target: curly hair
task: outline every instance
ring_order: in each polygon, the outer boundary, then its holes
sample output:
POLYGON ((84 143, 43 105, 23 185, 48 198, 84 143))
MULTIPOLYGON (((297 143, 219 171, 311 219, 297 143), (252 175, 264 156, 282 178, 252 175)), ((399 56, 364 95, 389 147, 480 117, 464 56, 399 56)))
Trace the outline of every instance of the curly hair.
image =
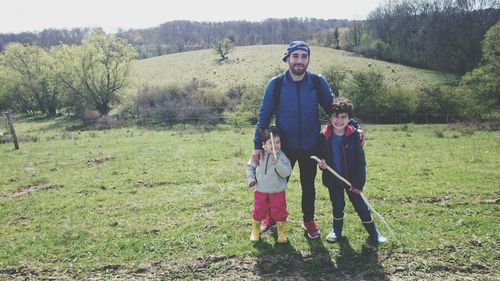
POLYGON ((350 119, 351 118, 353 117, 353 106, 352 102, 348 99, 347 98, 339 97, 340 98, 335 98, 332 103, 332 116, 335 116, 341 113, 347 113, 350 119))

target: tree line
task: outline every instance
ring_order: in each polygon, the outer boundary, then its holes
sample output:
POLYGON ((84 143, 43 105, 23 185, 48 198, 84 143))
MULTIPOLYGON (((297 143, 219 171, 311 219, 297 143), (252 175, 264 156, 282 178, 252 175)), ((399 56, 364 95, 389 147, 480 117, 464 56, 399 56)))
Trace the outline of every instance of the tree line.
POLYGON ((476 67, 481 60, 481 41, 488 29, 500 20, 499 0, 418 0, 395 0, 387 2, 371 12, 367 20, 363 25, 358 37, 368 38, 355 46, 354 50, 372 57, 418 67, 454 73, 462 75, 476 67))
MULTIPOLYGON (((237 46, 269 44, 286 44, 298 38, 311 41, 318 32, 345 25, 348 21, 333 19, 326 20, 310 18, 290 18, 288 19, 269 19, 259 22, 237 21, 215 22, 201 22, 181 20, 166 22, 155 27, 140 29, 118 30, 116 36, 128 40, 126 41, 137 49, 137 58, 139 59, 179 52, 213 48, 216 43, 226 38, 229 39, 237 46)), ((77 28, 69 30, 47 29, 40 32, 25 32, 17 34, 0 34, 0 51, 4 50, 7 44, 14 42, 25 44, 34 44, 46 48, 60 44, 79 44, 85 35, 92 30, 88 28, 77 28)))
MULTIPOLYGON (((308 18, 269 19, 259 22, 238 21, 216 22, 199 22, 183 20, 166 22, 156 27, 140 29, 119 30, 115 35, 124 39, 136 49, 136 58, 140 59, 179 52, 213 48, 223 40, 228 40, 235 46, 270 44, 285 44, 298 39, 306 41, 313 45, 342 49, 370 57, 422 68, 454 73, 461 75, 473 69, 480 63, 481 51, 481 42, 487 30, 497 22, 500 17, 500 0, 393 0, 386 2, 370 13, 369 17, 364 21, 331 19, 327 20, 308 18)), ((34 44, 46 48, 61 44, 78 45, 91 30, 87 28, 76 28, 69 30, 48 29, 38 33, 0 34, 0 51, 4 50, 8 43, 34 44)))
POLYGON ((332 19, 328 20, 303 18, 290 18, 288 19, 269 19, 259 22, 238 21, 218 22, 209 22, 175 21, 164 23, 157 27, 152 28, 123 31, 118 32, 118 36, 125 38, 136 47, 140 58, 168 54, 170 53, 212 48, 219 42, 224 39, 228 39, 236 46, 262 45, 269 44, 286 44, 298 38, 305 40, 313 40, 319 32, 332 29, 336 27, 345 25, 348 21, 332 19))

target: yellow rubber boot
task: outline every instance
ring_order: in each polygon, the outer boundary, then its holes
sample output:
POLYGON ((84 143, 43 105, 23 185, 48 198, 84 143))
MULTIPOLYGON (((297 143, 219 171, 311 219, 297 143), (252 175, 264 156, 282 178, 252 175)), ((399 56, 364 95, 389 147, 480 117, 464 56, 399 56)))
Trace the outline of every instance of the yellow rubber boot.
POLYGON ((285 221, 278 221, 277 224, 278 237, 277 242, 280 243, 287 243, 288 241, 286 237, 286 234, 285 221))
POLYGON ((253 222, 251 235, 250 236, 250 240, 253 241, 258 241, 260 238, 260 229, 261 221, 256 221, 254 220, 253 222))

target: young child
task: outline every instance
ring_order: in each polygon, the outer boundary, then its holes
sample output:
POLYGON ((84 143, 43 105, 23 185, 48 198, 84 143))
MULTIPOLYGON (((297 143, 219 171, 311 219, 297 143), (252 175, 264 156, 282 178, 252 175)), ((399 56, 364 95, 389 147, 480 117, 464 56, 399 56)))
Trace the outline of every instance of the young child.
POLYGON ((285 227, 285 223, 288 214, 286 204, 285 190, 287 187, 287 177, 292 173, 292 168, 289 160, 281 150, 280 131, 274 126, 262 131, 261 138, 264 153, 259 165, 257 165, 250 159, 247 165, 247 177, 249 185, 254 191, 254 206, 251 213, 253 219, 253 223, 250 241, 258 241, 260 238, 260 231, 261 221, 268 217, 277 222, 278 234, 277 243, 287 243, 285 227), (273 146, 271 138, 271 133, 274 141, 274 154, 273 151, 273 146))
POLYGON ((387 238, 381 235, 377 230, 368 207, 362 199, 360 195, 365 183, 366 173, 365 165, 366 165, 364 152, 360 144, 359 130, 348 124, 353 116, 353 108, 352 104, 348 99, 342 98, 336 98, 332 104, 333 113, 330 118, 330 124, 323 129, 320 135, 318 157, 323 160, 318 165, 323 171, 322 177, 323 183, 328 189, 333 211, 333 228, 326 238, 330 242, 334 242, 342 236, 343 221, 345 204, 344 195, 344 190, 361 220, 371 239, 377 242, 382 243, 386 242, 387 238), (351 183, 352 188, 349 187, 326 169, 328 165, 351 183))

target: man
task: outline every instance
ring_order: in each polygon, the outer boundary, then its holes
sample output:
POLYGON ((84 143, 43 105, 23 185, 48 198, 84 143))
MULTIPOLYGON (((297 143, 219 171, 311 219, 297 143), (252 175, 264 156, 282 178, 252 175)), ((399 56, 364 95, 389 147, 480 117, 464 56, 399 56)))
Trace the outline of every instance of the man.
MULTIPOLYGON (((301 208, 302 206, 303 220, 302 226, 306 231, 309 238, 314 239, 320 237, 320 232, 314 220, 315 188, 314 182, 317 170, 315 161, 310 158, 316 146, 321 124, 319 118, 318 103, 327 112, 331 107, 333 96, 326 80, 321 76, 317 76, 321 93, 316 93, 313 74, 307 71, 310 60, 310 48, 304 41, 293 41, 289 45, 283 59, 288 65, 289 69, 281 76, 276 76, 268 82, 261 105, 254 140, 254 150, 252 154, 253 161, 258 164, 262 154, 262 150, 260 138, 260 132, 269 127, 272 116, 276 115, 276 125, 283 132, 282 149, 291 162, 292 168, 298 161, 300 173, 300 180, 302 191, 301 208), (280 84, 279 97, 275 97, 274 88, 280 84), (278 79, 282 82, 277 84, 278 79)), ((275 224, 271 221, 264 221, 261 229, 265 232, 275 224)))

